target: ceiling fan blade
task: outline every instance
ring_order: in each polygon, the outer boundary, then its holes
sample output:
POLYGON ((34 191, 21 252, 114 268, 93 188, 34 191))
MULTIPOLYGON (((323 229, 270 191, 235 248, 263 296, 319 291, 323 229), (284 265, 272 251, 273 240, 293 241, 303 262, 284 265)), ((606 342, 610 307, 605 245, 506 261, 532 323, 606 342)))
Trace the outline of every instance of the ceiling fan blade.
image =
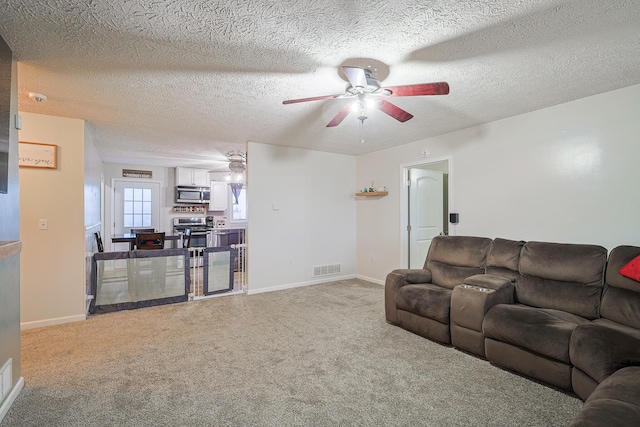
POLYGON ((393 86, 382 88, 380 91, 381 93, 391 97, 410 96, 440 95, 447 95, 449 92, 449 86, 447 82, 437 82, 433 83, 428 83, 407 85, 393 86))
POLYGON ((321 100, 330 99, 334 99, 343 96, 343 94, 338 94, 340 95, 330 95, 313 97, 307 98, 288 100, 283 101, 283 104, 289 104, 321 100))
POLYGON ((350 102, 342 108, 334 118, 328 123, 326 127, 334 127, 340 124, 343 120, 349 113, 351 109, 353 102, 350 102))
POLYGON ((401 122, 405 122, 413 117, 411 114, 395 105, 388 102, 382 99, 377 105, 378 109, 396 119, 401 122))
POLYGON ((342 66, 342 69, 349 82, 353 88, 359 87, 366 88, 367 86, 367 82, 365 72, 363 69, 359 68, 346 66, 342 66))

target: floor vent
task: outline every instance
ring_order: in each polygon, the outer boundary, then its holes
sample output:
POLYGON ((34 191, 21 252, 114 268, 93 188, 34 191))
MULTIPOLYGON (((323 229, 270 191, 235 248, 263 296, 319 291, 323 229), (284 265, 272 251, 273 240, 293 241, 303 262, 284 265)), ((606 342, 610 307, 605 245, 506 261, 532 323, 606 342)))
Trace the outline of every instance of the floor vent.
POLYGON ((313 277, 318 276, 329 275, 339 273, 341 272, 341 265, 339 264, 334 264, 332 265, 318 266, 314 267, 313 272, 313 277))
POLYGON ((5 397, 10 393, 12 386, 12 359, 10 358, 5 364, 0 371, 0 401, 4 400, 5 397))

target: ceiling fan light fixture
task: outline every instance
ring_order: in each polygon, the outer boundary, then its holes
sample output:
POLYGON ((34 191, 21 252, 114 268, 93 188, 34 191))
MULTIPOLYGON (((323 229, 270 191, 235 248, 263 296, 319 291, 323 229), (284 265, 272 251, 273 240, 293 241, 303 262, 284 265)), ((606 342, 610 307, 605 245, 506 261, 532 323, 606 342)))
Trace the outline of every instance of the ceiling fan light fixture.
POLYGON ((372 109, 374 108, 376 104, 375 100, 371 99, 372 98, 367 98, 365 101, 365 105, 367 109, 372 109))

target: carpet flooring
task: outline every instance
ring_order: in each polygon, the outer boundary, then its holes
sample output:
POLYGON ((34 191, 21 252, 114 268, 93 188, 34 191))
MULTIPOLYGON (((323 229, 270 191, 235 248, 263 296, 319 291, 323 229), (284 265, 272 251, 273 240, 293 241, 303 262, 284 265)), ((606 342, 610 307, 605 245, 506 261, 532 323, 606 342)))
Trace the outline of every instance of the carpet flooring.
POLYGON ((383 286, 358 280, 350 280, 262 294, 230 296, 96 316, 81 322, 24 331, 22 335, 22 371, 26 385, 1 423, 1 427, 26 426, 522 426, 567 426, 583 404, 577 398, 497 368, 486 361, 420 337, 385 322, 383 286))

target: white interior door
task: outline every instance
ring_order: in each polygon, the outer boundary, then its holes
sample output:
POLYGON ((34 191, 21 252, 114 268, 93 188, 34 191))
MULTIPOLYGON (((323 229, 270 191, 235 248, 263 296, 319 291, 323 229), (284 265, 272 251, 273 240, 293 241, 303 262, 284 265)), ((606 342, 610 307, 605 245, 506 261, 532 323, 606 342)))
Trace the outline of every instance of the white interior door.
POLYGON ((165 231, 160 229, 160 182, 148 182, 121 180, 115 180, 114 185, 114 227, 113 234, 118 234, 129 233, 131 228, 153 228, 160 231, 165 231))
POLYGON ((414 168, 409 170, 410 175, 409 198, 409 268, 422 268, 424 264, 432 239, 443 232, 444 216, 444 173, 436 171, 419 169, 414 168))

